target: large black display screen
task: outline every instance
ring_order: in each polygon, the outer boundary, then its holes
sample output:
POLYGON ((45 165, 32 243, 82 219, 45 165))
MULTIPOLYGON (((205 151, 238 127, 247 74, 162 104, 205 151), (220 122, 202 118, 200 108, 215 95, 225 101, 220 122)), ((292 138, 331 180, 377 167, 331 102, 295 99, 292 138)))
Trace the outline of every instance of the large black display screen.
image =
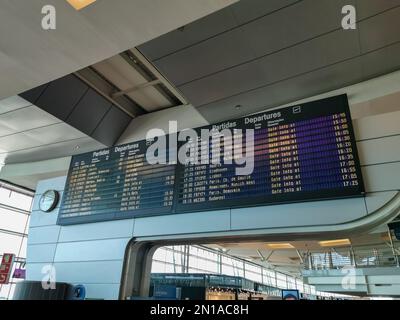
POLYGON ((168 159, 172 159, 185 147, 186 162, 174 164, 149 164, 146 158, 146 150, 155 140, 145 140, 73 157, 71 163, 58 220, 59 224, 69 224, 145 216, 260 205, 361 196, 364 192, 364 188, 346 94, 314 102, 266 112, 195 129, 197 136, 183 139, 178 144, 178 150, 169 149, 168 159), (249 174, 238 174, 238 168, 251 168, 249 174), (225 139, 224 130, 232 132, 231 138, 225 139), (212 132, 209 136, 203 136, 201 132, 212 132))

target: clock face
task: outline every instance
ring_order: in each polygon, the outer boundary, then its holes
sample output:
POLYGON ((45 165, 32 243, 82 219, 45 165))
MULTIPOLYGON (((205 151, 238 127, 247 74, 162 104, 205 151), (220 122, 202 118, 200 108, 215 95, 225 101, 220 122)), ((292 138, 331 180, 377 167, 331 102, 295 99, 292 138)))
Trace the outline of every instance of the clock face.
POLYGON ((39 204, 39 207, 41 211, 48 212, 52 211, 57 205, 59 200, 59 194, 57 191, 53 190, 48 190, 41 196, 39 204))

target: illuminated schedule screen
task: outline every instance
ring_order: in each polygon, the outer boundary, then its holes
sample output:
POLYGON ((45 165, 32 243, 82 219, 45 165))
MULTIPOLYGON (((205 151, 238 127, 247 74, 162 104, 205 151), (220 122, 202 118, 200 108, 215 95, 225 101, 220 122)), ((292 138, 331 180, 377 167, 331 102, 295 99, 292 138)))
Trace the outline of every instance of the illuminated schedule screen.
MULTIPOLYGON (((238 164, 212 164, 211 159, 216 156, 211 153, 205 154, 207 141, 202 141, 199 133, 197 154, 199 158, 209 157, 210 165, 179 165, 177 178, 179 183, 177 211, 191 211, 209 209, 238 207, 255 205, 337 198, 362 195, 364 190, 352 124, 346 95, 258 114, 214 125, 220 131, 228 127, 232 132, 232 140, 237 139, 242 140, 242 151, 236 159, 245 158, 246 138, 246 129, 253 129, 254 141, 248 149, 253 151, 254 159, 254 169, 250 175, 235 175, 238 164), (239 129, 235 135, 235 129, 239 129)), ((224 157, 225 141, 221 136, 220 142, 220 158, 224 157)), ((235 159, 234 149, 231 153, 231 159, 235 159)), ((207 148, 211 151, 211 145, 207 148)))
POLYGON ((197 159, 198 163, 188 162, 169 165, 149 164, 145 157, 147 148, 153 141, 141 141, 72 157, 71 164, 61 206, 58 224, 69 224, 147 216, 274 204, 362 196, 364 191, 356 144, 346 94, 314 102, 257 114, 196 129, 198 138, 178 142, 178 150, 169 150, 168 158, 173 159, 183 145, 191 149, 190 160, 197 159), (253 165, 249 174, 237 175, 237 169, 247 167, 252 160, 253 165), (219 129, 215 133, 211 130, 211 138, 202 139, 201 130, 219 129), (226 129, 232 133, 231 140, 225 140, 221 133, 226 129), (203 165, 205 158, 209 163, 203 165), (240 145, 241 151, 236 150, 240 145))
POLYGON ((154 212, 161 213, 170 213, 172 209, 175 180, 175 165, 159 165, 149 164, 146 158, 146 150, 151 141, 141 141, 72 157, 70 168, 62 200, 59 217, 58 224, 68 224, 129 218, 139 214, 144 215, 154 212))

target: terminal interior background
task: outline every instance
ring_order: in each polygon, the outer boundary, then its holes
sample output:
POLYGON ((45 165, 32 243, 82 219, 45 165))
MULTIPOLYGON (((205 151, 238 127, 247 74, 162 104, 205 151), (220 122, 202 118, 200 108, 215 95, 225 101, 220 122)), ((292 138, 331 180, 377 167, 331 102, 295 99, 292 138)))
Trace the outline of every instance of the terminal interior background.
POLYGON ((152 296, 157 285, 176 284, 182 288, 181 299, 199 298, 189 287, 204 287, 203 299, 280 299, 282 290, 298 289, 303 299, 397 299, 400 295, 399 241, 389 225, 395 224, 400 213, 400 0, 221 0, 117 1, 98 0, 78 12, 65 0, 0 3, 0 30, 13 30, 13 37, 0 33, 0 258, 9 253, 15 256, 9 284, 0 284, 0 299, 13 299, 16 285, 23 281, 41 281, 45 278, 44 266, 54 267, 57 282, 85 286, 87 299, 123 299, 152 296), (38 204, 47 190, 56 190, 62 197, 72 156, 144 139, 151 128, 168 129, 169 121, 177 120, 179 131, 335 96, 347 93, 365 188, 363 197, 194 212, 69 225, 57 225, 61 199, 51 212, 43 212, 38 204), (41 27, 41 7, 50 2, 57 8, 57 29, 44 31, 41 27), (351 4, 357 9, 357 29, 342 29, 342 7, 351 4), (343 285, 343 280, 350 272, 354 273, 349 285, 343 285), (26 272, 25 277, 17 277, 15 270, 26 272))

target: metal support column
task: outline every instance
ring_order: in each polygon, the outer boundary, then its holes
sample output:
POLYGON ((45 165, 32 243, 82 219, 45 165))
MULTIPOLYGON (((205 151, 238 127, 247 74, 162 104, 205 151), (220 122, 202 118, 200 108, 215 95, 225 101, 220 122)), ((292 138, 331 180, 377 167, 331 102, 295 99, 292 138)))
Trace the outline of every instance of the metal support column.
POLYGON ((351 264, 353 267, 357 267, 357 265, 355 255, 353 248, 354 247, 350 247, 350 258, 351 264))
POLYGON ((330 251, 329 250, 328 255, 329 269, 333 269, 333 262, 332 255, 332 251, 330 251))
POLYGON ((148 297, 149 293, 151 272, 152 258, 155 251, 161 246, 157 246, 150 242, 135 242, 133 239, 128 245, 126 251, 123 272, 122 271, 121 285, 119 299, 125 300, 129 297, 148 297))

